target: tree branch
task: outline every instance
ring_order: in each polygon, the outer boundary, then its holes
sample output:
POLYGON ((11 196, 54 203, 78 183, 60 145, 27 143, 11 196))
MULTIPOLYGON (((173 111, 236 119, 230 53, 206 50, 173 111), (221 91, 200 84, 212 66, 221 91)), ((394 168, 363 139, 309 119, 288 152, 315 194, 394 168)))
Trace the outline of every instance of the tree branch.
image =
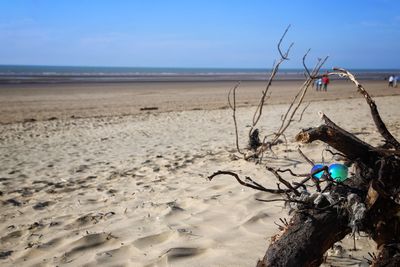
POLYGON ((287 193, 291 191, 292 190, 276 189, 272 189, 266 188, 259 184, 253 181, 251 178, 247 177, 245 178, 251 181, 253 183, 249 183, 245 182, 239 178, 239 175, 233 172, 229 171, 217 171, 208 177, 208 178, 210 181, 215 177, 221 175, 229 175, 234 177, 237 181, 239 183, 244 186, 261 191, 270 193, 279 194, 287 193))
POLYGON ((229 105, 233 112, 232 116, 233 118, 235 130, 235 141, 237 150, 240 154, 244 155, 246 153, 244 153, 240 150, 239 143, 238 129, 237 125, 236 114, 236 89, 240 86, 240 82, 239 82, 229 91, 228 96, 228 101, 229 105), (233 105, 231 102, 231 94, 233 99, 233 105))
POLYGON ((396 149, 399 150, 400 148, 400 144, 393 136, 389 131, 386 126, 381 117, 378 111, 378 109, 375 103, 369 94, 365 89, 358 81, 355 76, 345 69, 341 68, 333 68, 334 72, 329 73, 329 75, 338 75, 342 77, 345 77, 352 81, 356 86, 359 93, 363 95, 367 102, 370 108, 371 113, 374 122, 379 132, 386 141, 390 144, 396 149))
POLYGON ((282 53, 281 46, 282 42, 290 27, 290 24, 286 29, 279 42, 278 43, 278 50, 281 57, 279 61, 277 61, 276 65, 275 63, 272 70, 267 84, 263 92, 259 103, 253 116, 253 119, 252 124, 249 130, 249 138, 250 136, 261 117, 263 111, 263 107, 265 103, 265 99, 273 80, 275 76, 278 71, 280 66, 284 61, 289 60, 288 57, 290 50, 293 45, 293 43, 291 43, 291 44, 285 53, 282 53))
POLYGON ((378 150, 349 133, 335 124, 327 117, 323 113, 323 118, 326 124, 320 126, 316 128, 312 128, 303 130, 295 136, 296 141, 304 143, 310 143, 316 140, 322 141, 344 154, 351 160, 360 160, 366 164, 376 165, 375 164, 378 158, 382 155, 378 150))

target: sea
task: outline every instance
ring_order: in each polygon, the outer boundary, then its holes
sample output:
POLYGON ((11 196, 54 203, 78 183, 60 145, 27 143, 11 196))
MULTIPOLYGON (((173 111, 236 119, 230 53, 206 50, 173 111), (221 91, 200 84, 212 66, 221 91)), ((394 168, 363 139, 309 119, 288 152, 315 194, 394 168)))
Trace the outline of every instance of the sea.
MULTIPOLYGON (((65 66, 14 65, 0 65, 0 83, 7 84, 14 83, 18 84, 23 83, 80 83, 125 82, 196 82, 219 81, 264 81, 268 79, 272 69, 250 68, 196 68, 152 67, 121 67, 65 66)), ((400 75, 400 69, 349 69, 359 80, 385 80, 391 75, 400 75)), ((304 69, 288 68, 281 68, 276 76, 276 80, 304 80, 305 76, 304 69)), ((327 72, 327 69, 322 69, 321 73, 327 72)))

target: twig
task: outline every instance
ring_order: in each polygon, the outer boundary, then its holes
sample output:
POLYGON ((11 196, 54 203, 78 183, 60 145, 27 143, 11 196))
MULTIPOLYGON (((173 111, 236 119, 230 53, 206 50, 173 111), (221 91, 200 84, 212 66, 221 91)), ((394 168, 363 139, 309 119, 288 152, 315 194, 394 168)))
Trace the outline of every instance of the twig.
POLYGON ((286 202, 289 200, 285 199, 272 199, 268 200, 264 199, 256 198, 254 199, 261 202, 286 202))
POLYGON ((288 60, 288 55, 290 50, 294 44, 293 42, 291 43, 289 47, 285 53, 285 54, 282 53, 281 46, 283 40, 288 31, 291 26, 290 24, 289 24, 277 45, 278 49, 279 52, 282 59, 287 60, 288 60))
POLYGON ((289 172, 292 176, 297 177, 306 177, 310 175, 311 174, 298 174, 294 173, 291 169, 277 169, 276 172, 282 172, 280 173, 289 172))
POLYGON ((270 167, 266 166, 266 169, 272 173, 273 173, 275 177, 289 189, 297 196, 300 196, 300 194, 289 182, 282 178, 276 170, 270 167))
POLYGON ((250 127, 249 132, 249 137, 257 124, 261 116, 263 111, 263 107, 265 103, 265 99, 273 80, 275 76, 278 71, 280 66, 285 60, 289 60, 288 57, 290 50, 293 45, 293 43, 291 43, 291 44, 285 53, 282 52, 281 47, 282 42, 290 27, 290 24, 286 29, 279 42, 278 43, 278 50, 281 57, 273 66, 268 82, 263 92, 259 103, 253 116, 252 126, 250 127))
POLYGON ((304 113, 309 106, 310 106, 311 102, 308 102, 308 103, 304 108, 301 113, 299 118, 298 121, 299 123, 301 121, 304 113))
POLYGON ((244 153, 240 150, 239 143, 238 129, 237 125, 236 114, 236 89, 239 87, 240 83, 239 81, 229 92, 228 95, 228 101, 229 105, 233 112, 232 116, 233 118, 235 130, 235 141, 237 150, 240 154, 244 155, 244 153), (230 98, 232 92, 233 103, 232 105, 230 98))
POLYGON ((332 156, 332 160, 334 156, 339 156, 346 159, 347 158, 346 155, 345 155, 342 153, 337 152, 333 152, 333 151, 327 148, 326 147, 323 151, 329 152, 332 156))
POLYGON ((297 150, 300 155, 312 166, 313 166, 316 164, 310 159, 302 152, 300 148, 297 149, 297 150))
POLYGON ((303 66, 307 74, 306 76, 307 80, 308 78, 312 78, 312 76, 308 68, 305 63, 305 60, 307 56, 311 49, 308 49, 308 50, 304 55, 302 59, 303 66))
POLYGON ((320 181, 314 177, 312 175, 311 177, 313 178, 311 178, 314 183, 316 187, 317 192, 321 192, 320 181))
POLYGON ((293 120, 293 118, 302 102, 308 89, 312 83, 314 78, 313 78, 319 71, 328 58, 327 56, 324 60, 318 62, 316 66, 314 68, 311 75, 308 78, 303 84, 297 94, 296 94, 288 108, 287 112, 285 114, 280 127, 275 136, 275 137, 271 143, 274 144, 290 125, 293 120), (296 101, 297 101, 297 105, 295 106, 296 101))
POLYGON ((249 179, 252 183, 248 183, 243 181, 239 178, 239 175, 233 172, 229 171, 217 171, 207 178, 211 181, 214 177, 215 177, 219 175, 229 175, 234 177, 241 185, 255 189, 260 191, 272 193, 279 194, 285 193, 290 191, 291 190, 277 189, 272 189, 266 188, 256 183, 248 177, 245 178, 249 179))

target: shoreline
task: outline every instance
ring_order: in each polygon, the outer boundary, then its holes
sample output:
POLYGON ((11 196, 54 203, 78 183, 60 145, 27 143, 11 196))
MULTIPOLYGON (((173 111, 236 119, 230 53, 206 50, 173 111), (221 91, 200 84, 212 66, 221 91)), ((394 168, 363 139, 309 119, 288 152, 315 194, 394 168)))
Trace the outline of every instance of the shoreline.
MULTIPOLYGON (((195 83, 202 82, 206 83, 219 82, 268 82, 269 77, 266 75, 244 76, 240 77, 234 76, 212 76, 214 77, 194 75, 196 76, 182 76, 178 77, 172 76, 165 76, 161 77, 157 76, 137 77, 90 77, 35 77, 37 76, 29 77, 25 77, 22 79, 11 77, 0 77, 0 85, 22 85, 26 84, 28 85, 32 84, 33 85, 37 84, 41 85, 52 84, 50 85, 59 84, 61 85, 66 84, 88 84, 88 85, 105 83, 110 84, 121 84, 144 83, 180 83, 191 82, 195 83)), ((283 75, 276 75, 274 79, 275 82, 284 81, 294 81, 299 82, 304 81, 304 76, 300 75, 289 76, 283 75)), ((386 74, 385 75, 371 76, 357 76, 359 81, 386 81, 386 76, 390 76, 386 74)), ((341 78, 333 77, 330 80, 341 80, 341 78)))
MULTIPOLYGON (((0 84, 69 84, 84 83, 88 84, 99 83, 124 83, 147 82, 207 82, 260 81, 267 82, 271 74, 271 70, 253 69, 220 69, 206 68, 202 69, 178 68, 133 68, 121 69, 117 68, 75 67, 52 67, 38 66, 37 69, 27 66, 19 66, 9 69, 5 66, 0 66, 0 84)), ((369 70, 356 70, 349 70, 361 81, 365 80, 382 81, 386 80, 391 75, 396 75, 400 70, 395 69, 369 70)), ((280 69, 276 74, 274 81, 304 81, 304 69, 280 69)), ((331 80, 340 80, 341 78, 332 75, 331 80)), ((319 74, 323 74, 328 69, 322 69, 319 74)))

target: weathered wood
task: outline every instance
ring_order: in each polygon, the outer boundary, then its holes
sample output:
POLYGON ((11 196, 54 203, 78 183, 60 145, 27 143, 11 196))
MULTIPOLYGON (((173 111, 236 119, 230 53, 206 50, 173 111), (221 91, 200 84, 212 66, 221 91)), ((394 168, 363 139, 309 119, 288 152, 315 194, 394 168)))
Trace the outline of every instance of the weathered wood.
POLYGON ((398 244, 390 244, 392 245, 382 247, 382 248, 378 256, 376 261, 370 266, 375 267, 399 267, 400 265, 400 256, 399 252, 400 244, 396 243, 398 244))
POLYGON ((378 150, 349 133, 342 129, 335 128, 324 124, 316 128, 312 128, 303 130, 295 136, 296 141, 304 143, 311 143, 317 140, 319 140, 326 143, 347 156, 351 160, 359 160, 367 164, 374 164, 379 158, 381 156, 379 150, 378 150))
MULTIPOLYGON (((257 266, 318 266, 322 263, 325 252, 336 242, 341 240, 349 233, 365 232, 376 242, 379 255, 376 257, 371 254, 373 266, 400 266, 400 196, 400 144, 387 128, 380 115, 377 106, 368 93, 349 71, 337 68, 333 71, 323 75, 337 75, 348 78, 356 85, 357 91, 363 95, 368 105, 377 130, 384 139, 385 144, 380 147, 374 147, 358 138, 337 125, 326 116, 321 114, 324 124, 318 127, 306 129, 297 134, 296 140, 305 144, 317 141, 322 141, 340 152, 341 156, 346 159, 346 165, 353 164, 356 173, 344 182, 337 182, 332 178, 327 165, 314 172, 324 172, 323 178, 318 180, 310 174, 299 183, 290 183, 280 175, 283 171, 267 167, 267 170, 274 174, 280 183, 277 189, 269 189, 247 177, 246 181, 241 180, 236 173, 225 171, 219 171, 210 176, 209 180, 218 175, 231 175, 242 185, 258 190, 282 195, 283 198, 263 201, 284 201, 298 206, 290 207, 296 212, 288 225, 285 220, 284 232, 274 236, 262 260, 258 261, 257 266), (308 180, 314 181, 316 189, 309 190, 308 180), (279 188, 283 184, 287 189, 279 188)), ((305 58, 309 52, 303 57, 303 64, 308 75, 306 80, 298 94, 294 98, 282 120, 282 124, 271 142, 267 142, 265 137, 262 142, 258 137, 258 130, 253 131, 260 118, 268 89, 280 63, 287 59, 287 53, 283 54, 279 48, 282 38, 278 45, 278 49, 281 55, 281 60, 274 68, 270 80, 253 117, 253 123, 249 130, 250 144, 250 153, 243 153, 238 149, 245 159, 256 158, 277 143, 279 138, 290 124, 297 109, 302 102, 308 87, 318 75, 319 70, 324 61, 319 61, 311 73, 305 65, 305 58), (300 95, 299 102, 292 113, 289 113, 300 95)), ((233 112, 236 134, 236 143, 238 143, 235 106, 230 103, 233 112)), ((313 166, 313 161, 305 159, 313 166)))
MULTIPOLYGON (((357 138, 339 127, 325 116, 324 121, 328 123, 315 128, 304 130, 296 136, 296 140, 305 143, 310 143, 317 140, 323 141, 344 154, 349 159, 356 162, 356 174, 341 185, 334 186, 329 190, 330 194, 345 197, 355 193, 359 199, 361 205, 366 205, 366 215, 357 222, 357 231, 363 231, 369 234, 376 243, 379 253, 373 266, 400 266, 400 215, 400 206, 393 199, 400 191, 400 161, 396 151, 381 150, 373 147, 357 138)), ((350 222, 353 218, 351 203, 346 203, 347 207, 338 207, 321 211, 316 209, 310 209, 296 213, 285 232, 271 243, 263 259, 258 262, 257 266, 319 266, 322 262, 324 253, 336 242, 342 239, 354 229, 349 228, 350 222)))
POLYGON ((290 267, 309 266, 318 266, 322 263, 324 253, 336 242, 344 238, 351 230, 348 226, 348 215, 343 212, 338 213, 337 209, 331 209, 321 212, 317 211, 301 212, 297 213, 293 218, 288 228, 277 241, 271 243, 263 259, 258 262, 257 267, 273 267, 286 266, 290 267))
POLYGON ((394 147, 396 150, 400 150, 400 144, 393 135, 389 132, 379 113, 377 106, 367 91, 358 81, 353 74, 345 69, 341 68, 334 68, 333 70, 340 73, 336 73, 334 72, 330 74, 337 74, 340 76, 344 76, 351 80, 356 86, 359 93, 363 95, 368 105, 369 105, 371 114, 374 122, 377 129, 381 135, 385 139, 387 143, 394 147))

